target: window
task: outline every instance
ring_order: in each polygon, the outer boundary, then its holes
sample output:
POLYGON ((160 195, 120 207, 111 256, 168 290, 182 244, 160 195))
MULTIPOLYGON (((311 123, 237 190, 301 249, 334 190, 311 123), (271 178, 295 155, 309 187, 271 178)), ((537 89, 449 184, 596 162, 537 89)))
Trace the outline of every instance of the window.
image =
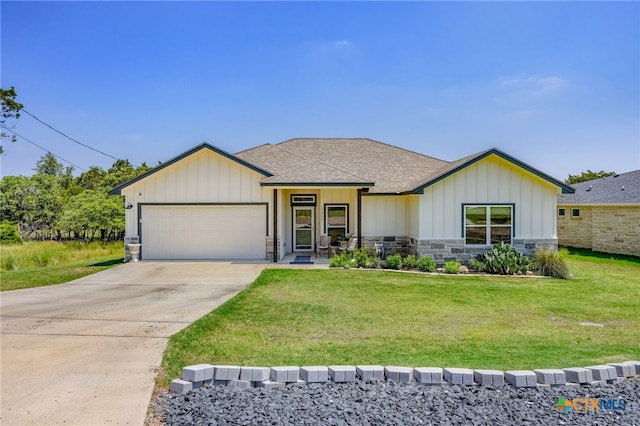
POLYGON ((312 194, 308 195, 306 194, 304 195, 292 195, 291 198, 291 204, 294 205, 316 205, 316 195, 312 194))
POLYGON ((331 238, 331 244, 334 245, 338 244, 338 241, 346 238, 348 231, 348 205, 325 205, 325 220, 326 232, 331 238))
POLYGON ((502 242, 507 243, 511 243, 512 236, 513 210, 513 205, 464 205, 465 224, 464 229, 465 244, 469 245, 490 245, 502 242))
POLYGON ((559 208, 558 211, 558 216, 561 217, 565 217, 565 209, 563 208, 559 208))
POLYGON ((579 217, 580 217, 580 209, 575 208, 573 209, 572 210, 572 214, 571 212, 572 217, 576 218, 579 217))

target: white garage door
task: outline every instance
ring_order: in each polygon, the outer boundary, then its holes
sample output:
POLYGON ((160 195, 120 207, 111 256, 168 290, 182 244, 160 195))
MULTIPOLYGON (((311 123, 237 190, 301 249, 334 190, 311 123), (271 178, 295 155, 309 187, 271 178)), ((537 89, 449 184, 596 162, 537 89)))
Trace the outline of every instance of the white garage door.
POLYGON ((142 250, 141 255, 143 260, 152 260, 251 259, 264 260, 266 255, 266 205, 166 206, 142 205, 142 250))

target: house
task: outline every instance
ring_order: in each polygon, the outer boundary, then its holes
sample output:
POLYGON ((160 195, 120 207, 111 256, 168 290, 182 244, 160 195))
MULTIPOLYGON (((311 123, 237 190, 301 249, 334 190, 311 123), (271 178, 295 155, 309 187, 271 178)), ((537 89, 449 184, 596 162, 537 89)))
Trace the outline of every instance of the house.
POLYGON ((630 172, 584 182, 572 185, 575 190, 574 194, 563 194, 558 197, 558 244, 575 247, 588 248, 594 251, 640 256, 640 170, 630 172))
POLYGON ((278 262, 286 253, 311 252, 322 234, 330 235, 334 245, 338 239, 357 236, 358 246, 373 246, 376 241, 383 241, 387 253, 400 251, 417 255, 431 255, 439 264, 451 258, 466 261, 492 244, 503 241, 529 253, 539 245, 557 246, 556 227, 556 202, 558 194, 574 192, 570 187, 497 149, 491 149, 451 162, 445 161, 366 138, 297 138, 274 144, 265 144, 234 154, 204 143, 113 189, 110 194, 124 196, 126 205, 126 234, 141 241, 141 259, 265 259, 278 262))

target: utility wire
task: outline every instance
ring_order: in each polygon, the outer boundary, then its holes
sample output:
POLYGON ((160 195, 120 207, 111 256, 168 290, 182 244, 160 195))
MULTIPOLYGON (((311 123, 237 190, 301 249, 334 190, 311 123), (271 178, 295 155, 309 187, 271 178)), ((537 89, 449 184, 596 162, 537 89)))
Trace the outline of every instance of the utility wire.
MULTIPOLYGON (((82 146, 92 150, 115 160, 120 160, 118 158, 99 150, 81 142, 69 136, 53 127, 23 108, 20 111, 24 112, 39 122, 47 127, 63 136, 68 139, 82 146)), ((132 164, 133 167, 139 167, 137 166, 132 164)))
POLYGON ((84 168, 80 167, 73 163, 53 153, 49 150, 28 139, 25 137, 8 128, 4 126, 1 127, 12 133, 20 138, 25 141, 43 150, 44 151, 65 162, 82 171, 86 171, 84 168))

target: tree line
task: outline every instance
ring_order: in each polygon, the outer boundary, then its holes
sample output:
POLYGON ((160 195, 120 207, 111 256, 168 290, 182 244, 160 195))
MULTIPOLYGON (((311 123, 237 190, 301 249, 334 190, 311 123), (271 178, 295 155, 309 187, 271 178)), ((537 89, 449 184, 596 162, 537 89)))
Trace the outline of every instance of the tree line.
POLYGON ((151 169, 146 163, 136 168, 127 160, 116 160, 108 170, 93 166, 75 178, 72 167, 64 167, 51 153, 47 153, 36 163, 35 174, 31 176, 4 176, 0 182, 0 216, 3 222, 3 234, 11 232, 11 227, 17 228, 20 238, 24 240, 120 240, 124 238, 125 228, 124 197, 108 195, 109 190, 151 169))

